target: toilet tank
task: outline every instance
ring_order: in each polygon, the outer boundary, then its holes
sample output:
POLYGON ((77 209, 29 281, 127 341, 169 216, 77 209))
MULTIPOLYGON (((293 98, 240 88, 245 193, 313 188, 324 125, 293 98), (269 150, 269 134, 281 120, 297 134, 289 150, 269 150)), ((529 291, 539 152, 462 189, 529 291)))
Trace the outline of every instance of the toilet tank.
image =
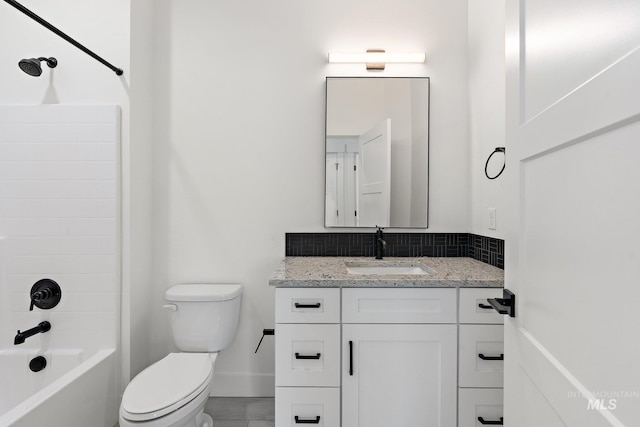
POLYGON ((168 304, 164 307, 171 309, 171 325, 174 342, 178 349, 185 352, 217 352, 224 349, 233 341, 237 328, 239 317, 242 288, 240 284, 180 284, 171 287, 166 291, 165 298, 168 304))

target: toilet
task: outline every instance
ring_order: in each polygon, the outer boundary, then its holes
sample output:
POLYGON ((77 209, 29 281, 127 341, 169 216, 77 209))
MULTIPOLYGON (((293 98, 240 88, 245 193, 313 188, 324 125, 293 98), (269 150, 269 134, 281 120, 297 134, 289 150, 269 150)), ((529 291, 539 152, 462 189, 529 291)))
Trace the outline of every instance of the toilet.
POLYGON ((233 339, 238 325, 242 288, 239 284, 180 284, 172 287, 166 291, 165 298, 167 302, 163 307, 171 312, 171 326, 174 342, 180 353, 171 353, 138 374, 128 385, 123 396, 119 413, 119 427, 213 427, 212 418, 204 412, 204 407, 209 397, 213 381, 213 369, 218 353, 229 345, 233 339))

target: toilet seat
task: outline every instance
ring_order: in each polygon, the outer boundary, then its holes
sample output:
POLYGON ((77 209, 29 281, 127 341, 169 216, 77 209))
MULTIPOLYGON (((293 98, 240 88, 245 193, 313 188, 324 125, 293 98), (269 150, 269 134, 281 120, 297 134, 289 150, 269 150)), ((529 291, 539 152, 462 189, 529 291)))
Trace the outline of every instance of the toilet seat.
POLYGON ((121 412, 122 416, 131 421, 145 421, 159 418, 177 410, 187 404, 204 391, 209 389, 210 384, 213 373, 213 363, 216 355, 205 353, 171 353, 163 359, 150 366, 135 377, 126 389, 122 399, 121 412))

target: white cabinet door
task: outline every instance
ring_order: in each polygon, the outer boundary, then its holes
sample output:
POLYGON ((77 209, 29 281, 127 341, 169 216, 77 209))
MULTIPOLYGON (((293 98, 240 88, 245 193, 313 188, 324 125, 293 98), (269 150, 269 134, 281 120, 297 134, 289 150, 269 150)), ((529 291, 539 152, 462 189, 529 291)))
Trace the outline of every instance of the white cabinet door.
POLYGON ((359 137, 360 157, 360 163, 358 209, 358 226, 375 226, 386 227, 390 225, 391 141, 391 119, 384 119, 359 137))
POLYGON ((637 238, 640 234, 640 77, 640 2, 636 0, 507 0, 507 121, 507 185, 510 204, 506 242, 505 286, 516 293, 516 318, 505 318, 505 426, 631 427, 639 425, 640 343, 638 336, 638 315, 640 260, 637 238))
POLYGON ((423 427, 456 427, 456 376, 457 342, 456 325, 418 325, 352 324, 343 326, 342 401, 342 427, 379 427, 400 426, 423 427))

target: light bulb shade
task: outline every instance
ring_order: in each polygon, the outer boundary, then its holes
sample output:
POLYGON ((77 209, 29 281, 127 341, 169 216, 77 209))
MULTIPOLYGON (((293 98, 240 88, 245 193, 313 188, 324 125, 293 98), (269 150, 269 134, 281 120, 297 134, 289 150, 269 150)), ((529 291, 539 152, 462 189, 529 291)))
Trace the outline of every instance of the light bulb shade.
POLYGON ((399 53, 377 52, 368 52, 364 53, 329 53, 328 58, 328 63, 409 63, 424 63, 426 59, 425 53, 399 53))

